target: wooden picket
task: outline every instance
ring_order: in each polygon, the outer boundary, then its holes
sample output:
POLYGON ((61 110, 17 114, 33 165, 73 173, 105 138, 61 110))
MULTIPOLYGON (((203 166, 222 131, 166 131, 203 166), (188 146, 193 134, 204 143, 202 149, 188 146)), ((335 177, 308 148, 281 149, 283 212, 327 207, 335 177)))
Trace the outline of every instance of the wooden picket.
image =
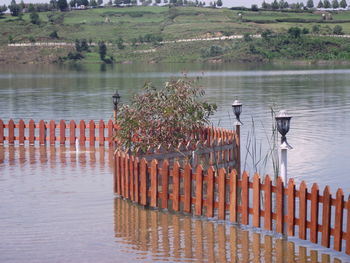
MULTIPOLYGON (((96 123, 93 119, 87 123, 83 120, 77 123, 73 120, 67 122, 63 120, 56 122, 53 120, 46 122, 42 119, 36 124, 34 120, 31 120, 27 123, 20 119, 17 123, 10 119, 6 125, 0 118, 0 145, 7 143, 13 146, 17 141, 19 145, 24 145, 26 141, 30 145, 34 145, 36 141, 41 145, 55 145, 57 143, 64 146, 67 143, 72 146, 76 145, 77 138, 80 146, 84 146, 88 142, 89 146, 94 147, 96 143, 100 146, 104 146, 107 142, 109 146, 114 147, 114 142, 118 142, 114 132, 118 129, 118 125, 111 120, 106 123, 102 120, 96 123)), ((236 136, 235 131, 230 131, 223 129, 208 127, 202 130, 195 131, 191 136, 200 139, 199 142, 204 142, 208 145, 216 143, 217 147, 222 146, 223 150, 217 153, 222 159, 227 158, 232 158, 234 149, 227 149, 228 143, 233 141, 236 136)), ((195 146, 184 143, 180 147, 191 148, 195 146)), ((156 150, 153 151, 156 155, 156 150)))
MULTIPOLYGON (((297 235, 301 239, 330 248, 350 254, 350 196, 345 202, 343 192, 340 188, 333 199, 329 187, 324 187, 323 196, 319 194, 318 184, 313 184, 310 193, 304 180, 297 188, 292 178, 285 187, 282 179, 278 177, 274 186, 270 177, 266 176, 263 182, 258 174, 254 174, 252 181, 246 171, 240 178, 236 170, 227 171, 224 167, 217 170, 211 165, 206 171, 201 164, 193 169, 189 163, 181 166, 176 160, 171 168, 166 160, 159 166, 157 160, 148 161, 144 158, 140 160, 118 150, 115 154, 115 173, 114 187, 116 194, 145 206, 157 207, 187 213, 192 213, 197 216, 205 216, 253 226, 258 228, 262 227, 266 230, 285 234, 289 236, 297 235), (320 207, 322 211, 322 216, 318 216, 320 207), (173 206, 168 206, 171 200, 173 206), (322 238, 318 240, 319 233, 322 238), (207 211, 204 215, 203 208, 207 211)), ((221 134, 217 130, 215 134, 221 134)))

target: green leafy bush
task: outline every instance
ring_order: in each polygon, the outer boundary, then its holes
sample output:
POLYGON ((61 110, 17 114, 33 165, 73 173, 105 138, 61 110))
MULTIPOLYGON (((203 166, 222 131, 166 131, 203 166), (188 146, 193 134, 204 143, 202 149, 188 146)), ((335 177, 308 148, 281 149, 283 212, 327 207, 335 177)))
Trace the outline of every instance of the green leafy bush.
POLYGON ((219 56, 223 54, 224 54, 225 49, 223 47, 216 45, 212 45, 211 47, 207 49, 203 49, 201 50, 202 54, 202 57, 214 57, 219 56))
POLYGON ((130 105, 123 105, 119 111, 117 120, 120 127, 117 135, 120 148, 135 150, 140 147, 144 152, 149 147, 156 147, 160 145, 171 145, 175 147, 181 142, 188 141, 189 136, 194 130, 202 128, 209 123, 209 117, 216 109, 216 105, 205 102, 199 99, 204 95, 204 90, 194 85, 194 82, 186 79, 167 81, 163 89, 158 90, 150 83, 146 83, 144 87, 144 93, 136 95, 133 98, 130 105))

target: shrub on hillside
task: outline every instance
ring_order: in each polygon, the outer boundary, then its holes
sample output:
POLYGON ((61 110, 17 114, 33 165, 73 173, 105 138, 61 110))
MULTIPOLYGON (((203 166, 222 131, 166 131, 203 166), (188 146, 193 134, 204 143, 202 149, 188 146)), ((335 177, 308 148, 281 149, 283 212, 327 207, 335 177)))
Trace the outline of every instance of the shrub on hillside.
POLYGON ((216 45, 212 45, 210 48, 204 49, 201 50, 202 56, 202 57, 206 58, 204 57, 214 57, 222 55, 224 52, 225 51, 223 47, 216 45))
POLYGON ((336 25, 333 30, 333 34, 338 35, 343 35, 344 34, 343 29, 340 25, 336 25))

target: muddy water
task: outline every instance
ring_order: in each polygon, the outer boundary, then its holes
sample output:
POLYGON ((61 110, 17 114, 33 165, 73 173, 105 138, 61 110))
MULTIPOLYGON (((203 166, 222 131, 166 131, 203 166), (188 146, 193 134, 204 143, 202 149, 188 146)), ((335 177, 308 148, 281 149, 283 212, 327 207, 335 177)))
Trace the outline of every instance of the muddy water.
POLYGON ((288 242, 268 233, 257 233, 248 228, 244 229, 221 222, 213 221, 160 211, 144 209, 127 201, 114 198, 112 187, 112 151, 107 148, 82 148, 76 151, 75 147, 8 147, 0 147, 0 262, 146 262, 267 262, 347 262, 349 258, 318 246, 314 247, 296 240, 288 242))

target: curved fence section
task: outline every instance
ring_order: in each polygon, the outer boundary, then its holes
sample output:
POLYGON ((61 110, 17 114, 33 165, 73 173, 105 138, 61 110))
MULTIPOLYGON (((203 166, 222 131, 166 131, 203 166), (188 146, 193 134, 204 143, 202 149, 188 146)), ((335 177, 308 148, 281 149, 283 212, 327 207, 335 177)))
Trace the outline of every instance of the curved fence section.
POLYGON ((310 191, 304 181, 297 187, 292 178, 285 187, 279 176, 274 184, 269 176, 262 178, 256 173, 252 178, 245 172, 239 177, 235 169, 216 168, 212 166, 205 170, 201 164, 193 168, 189 163, 180 164, 176 159, 171 168, 167 159, 159 166, 159 161, 155 159, 148 161, 144 158, 140 159, 121 152, 115 152, 114 190, 116 194, 141 205, 170 210, 178 212, 190 213, 196 216, 202 216, 248 225, 266 230, 297 237, 325 247, 350 254, 350 197, 345 201, 342 189, 337 190, 335 197, 333 197, 327 185, 321 194, 317 184, 313 184, 310 191))

